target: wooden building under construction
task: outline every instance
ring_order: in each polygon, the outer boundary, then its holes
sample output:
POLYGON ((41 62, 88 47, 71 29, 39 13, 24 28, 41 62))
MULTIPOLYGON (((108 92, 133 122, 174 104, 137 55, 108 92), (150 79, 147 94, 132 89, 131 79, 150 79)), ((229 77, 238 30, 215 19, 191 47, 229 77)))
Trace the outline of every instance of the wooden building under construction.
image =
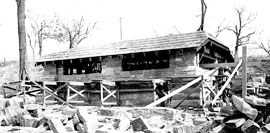
MULTIPOLYGON (((43 65, 45 71, 43 77, 44 83, 55 83, 47 86, 51 88, 56 88, 52 86, 59 86, 69 82, 71 86, 77 86, 75 91, 70 91, 67 95, 67 90, 63 89, 59 90, 59 94, 64 98, 68 97, 73 93, 80 92, 81 96, 73 97, 70 101, 80 100, 94 105, 98 105, 107 103, 114 103, 118 105, 125 106, 129 105, 134 106, 144 106, 154 101, 154 91, 152 81, 154 79, 162 79, 170 81, 172 90, 179 88, 186 83, 208 71, 208 69, 202 68, 203 64, 216 63, 225 63, 234 61, 229 49, 214 37, 203 31, 189 33, 175 34, 151 38, 123 41, 106 45, 99 45, 84 47, 78 47, 61 52, 50 54, 42 57, 37 63, 37 65, 43 65), (78 85, 78 82, 83 83, 78 85), (103 91, 102 86, 105 90, 103 91)), ((171 104, 175 104, 191 90, 187 89, 172 98, 171 104)), ((200 91, 192 95, 189 100, 199 104, 198 99, 200 99, 200 91)))

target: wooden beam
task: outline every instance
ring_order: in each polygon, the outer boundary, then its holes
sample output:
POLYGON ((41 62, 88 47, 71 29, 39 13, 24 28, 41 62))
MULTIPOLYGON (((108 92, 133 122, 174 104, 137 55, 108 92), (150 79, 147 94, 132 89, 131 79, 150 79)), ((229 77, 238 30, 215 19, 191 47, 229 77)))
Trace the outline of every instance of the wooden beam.
POLYGON ((176 89, 176 90, 161 98, 146 106, 147 107, 153 107, 161 103, 162 102, 163 102, 173 96, 188 88, 189 87, 202 80, 202 77, 201 76, 197 78, 183 86, 178 89, 176 89))
POLYGON ((46 86, 44 87, 43 87, 34 81, 31 82, 35 84, 33 85, 35 85, 41 89, 45 91, 51 95, 58 100, 66 104, 72 108, 74 108, 74 106, 70 105, 72 104, 67 103, 62 99, 50 91, 48 90, 46 86))
POLYGON ((75 94, 71 96, 70 96, 68 100, 70 100, 79 95, 84 95, 82 93, 86 91, 84 90, 80 90, 82 91, 78 91, 80 92, 75 94))
POLYGON ((57 85, 57 82, 53 81, 44 81, 43 83, 47 85, 57 85))
POLYGON ((67 104, 69 102, 70 92, 70 88, 68 86, 67 91, 66 100, 67 104))
POLYGON ((244 97, 247 96, 247 46, 242 46, 242 62, 243 60, 242 67, 242 98, 246 98, 244 97))
POLYGON ((69 85, 82 86, 84 86, 84 82, 80 82, 72 81, 68 83, 70 84, 69 85))
POLYGON ((233 78, 237 71, 240 67, 242 63, 242 60, 240 60, 238 64, 235 68, 233 72, 231 74, 228 79, 222 87, 215 97, 212 102, 212 105, 214 105, 216 101, 223 92, 230 82, 232 78, 233 78))
POLYGON ((230 67, 234 67, 238 64, 236 63, 219 63, 213 64, 215 63, 211 63, 207 64, 199 64, 200 67, 205 68, 212 68, 223 67, 227 66, 230 67))
POLYGON ((216 69, 211 70, 206 73, 203 75, 197 78, 183 86, 179 88, 165 96, 161 98, 146 106, 147 107, 153 107, 168 99, 173 96, 177 94, 191 86, 200 81, 204 78, 202 77, 206 77, 213 74, 213 73, 217 71, 217 67, 216 69))
POLYGON ((67 87, 79 95, 85 98, 86 97, 79 92, 73 88, 69 86, 67 87))
POLYGON ((103 102, 107 100, 108 98, 112 96, 116 98, 116 96, 114 95, 116 92, 116 90, 113 91, 109 93, 111 94, 107 95, 104 99, 103 97, 103 102))
POLYGON ((201 58, 205 57, 206 58, 210 59, 214 61, 217 59, 207 54, 202 54, 202 57, 201 58))
POLYGON ((203 82, 205 86, 206 84, 206 88, 213 94, 214 94, 215 97, 216 95, 216 94, 213 89, 214 87, 215 89, 215 86, 211 87, 204 81, 203 82))
POLYGON ((202 83, 202 82, 198 85, 187 94, 175 107, 172 107, 175 109, 183 103, 188 97, 198 89, 201 87, 202 83))

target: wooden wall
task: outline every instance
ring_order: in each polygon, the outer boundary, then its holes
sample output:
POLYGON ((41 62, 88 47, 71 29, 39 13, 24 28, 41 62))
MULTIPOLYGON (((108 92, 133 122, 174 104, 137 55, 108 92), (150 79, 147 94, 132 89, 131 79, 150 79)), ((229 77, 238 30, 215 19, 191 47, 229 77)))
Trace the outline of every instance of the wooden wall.
POLYGON ((130 80, 147 79, 151 79, 171 77, 185 76, 196 75, 196 53, 195 49, 184 49, 182 54, 181 51, 177 51, 171 52, 169 61, 170 63, 169 68, 159 69, 141 70, 127 71, 123 71, 122 68, 122 60, 120 56, 107 57, 103 57, 102 60, 102 73, 83 74, 63 75, 63 65, 58 65, 58 68, 56 68, 56 64, 51 63, 44 66, 45 71, 43 77, 43 81, 75 81, 88 82, 91 80, 109 80, 113 81, 120 80, 130 80))
MULTIPOLYGON (((171 52, 169 60, 170 64, 169 68, 160 69, 142 70, 126 71, 122 71, 122 60, 120 56, 106 57, 102 57, 102 73, 84 74, 63 75, 63 67, 61 64, 57 69, 55 64, 51 63, 44 66, 45 70, 43 77, 43 81, 70 81, 89 82, 92 80, 107 80, 114 81, 137 80, 147 80, 151 82, 140 83, 142 82, 121 82, 119 94, 119 99, 118 104, 122 106, 145 106, 149 104, 154 101, 154 92, 152 83, 150 79, 155 79, 159 78, 164 79, 166 78, 173 79, 171 83, 172 83, 173 90, 172 91, 182 86, 193 79, 198 75, 201 75, 205 70, 197 66, 198 60, 198 55, 197 57, 195 49, 184 49, 182 54, 180 51, 171 52), (187 79, 184 77, 193 77, 187 79), (137 91, 141 89, 143 91, 137 91)), ((99 84, 92 84, 83 87, 90 91, 84 92, 88 99, 73 99, 76 100, 82 100, 89 103, 91 105, 100 105, 101 103, 100 88, 99 84)), ((191 96, 188 100, 183 103, 183 106, 188 106, 192 105, 196 106, 200 106, 200 91, 198 91, 191 95, 191 96)), ((173 97, 172 100, 171 106, 175 106, 189 91, 193 89, 196 86, 196 84, 182 93, 173 97)), ((63 96, 65 96, 65 92, 62 92, 63 96)), ((78 88, 80 90, 84 88, 78 88)))

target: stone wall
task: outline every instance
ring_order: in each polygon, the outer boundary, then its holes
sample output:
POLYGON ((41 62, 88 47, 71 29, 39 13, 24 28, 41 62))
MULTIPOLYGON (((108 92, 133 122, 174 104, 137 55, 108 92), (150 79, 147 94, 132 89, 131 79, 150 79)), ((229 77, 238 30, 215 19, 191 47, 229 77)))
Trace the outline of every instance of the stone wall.
POLYGON ((63 67, 64 66, 60 65, 57 71, 56 66, 55 64, 48 64, 44 66, 45 70, 43 77, 44 82, 45 81, 77 81, 88 82, 91 80, 112 80, 110 81, 119 80, 135 80, 163 78, 170 77, 189 76, 193 76, 197 74, 196 71, 197 68, 196 63, 196 53, 195 49, 184 49, 182 54, 180 51, 176 51, 172 53, 171 52, 169 63, 170 61, 170 66, 169 68, 161 69, 141 70, 127 71, 123 71, 122 68, 122 60, 120 56, 107 57, 103 57, 102 60, 102 73, 84 74, 63 75, 63 67), (57 77, 57 73, 58 71, 58 75, 57 77))

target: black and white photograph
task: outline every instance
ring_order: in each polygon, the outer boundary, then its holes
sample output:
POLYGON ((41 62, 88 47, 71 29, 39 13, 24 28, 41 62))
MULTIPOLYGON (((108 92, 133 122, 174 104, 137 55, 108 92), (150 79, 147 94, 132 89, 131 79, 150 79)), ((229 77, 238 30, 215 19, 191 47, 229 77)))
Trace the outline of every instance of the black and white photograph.
POLYGON ((263 0, 142 0, 0 0, 0 133, 232 133, 270 133, 270 7, 270 1, 263 0))

